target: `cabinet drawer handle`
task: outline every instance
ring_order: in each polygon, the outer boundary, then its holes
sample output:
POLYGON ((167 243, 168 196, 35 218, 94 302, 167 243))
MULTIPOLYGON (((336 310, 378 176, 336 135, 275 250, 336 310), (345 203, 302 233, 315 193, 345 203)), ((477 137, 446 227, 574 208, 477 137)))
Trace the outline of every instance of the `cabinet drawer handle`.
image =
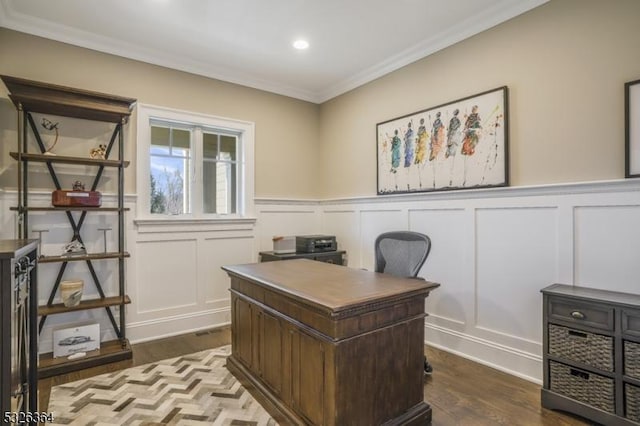
POLYGON ((585 333, 573 330, 569 330, 568 333, 569 336, 583 338, 587 338, 587 333, 585 333))
POLYGON ((580 319, 585 319, 586 317, 582 312, 578 311, 574 311, 570 313, 573 318, 580 319))
POLYGON ((585 380, 589 380, 590 375, 588 373, 573 369, 572 367, 570 370, 570 374, 573 376, 575 376, 585 380))

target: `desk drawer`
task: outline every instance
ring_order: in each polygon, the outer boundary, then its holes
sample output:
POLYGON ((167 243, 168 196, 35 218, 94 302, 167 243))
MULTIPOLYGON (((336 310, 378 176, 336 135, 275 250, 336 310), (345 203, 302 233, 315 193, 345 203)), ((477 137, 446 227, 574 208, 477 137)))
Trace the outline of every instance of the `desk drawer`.
POLYGON ((597 305, 582 301, 557 297, 554 297, 549 299, 548 308, 548 315, 551 320, 559 320, 575 324, 577 326, 585 326, 610 331, 614 331, 614 308, 603 305, 597 305))
POLYGON ((602 370, 611 372, 614 371, 613 342, 613 337, 582 331, 578 331, 570 328, 560 326, 553 324, 549 324, 549 353, 572 361, 577 361, 602 370))
POLYGON ((560 363, 549 361, 550 373, 550 390, 576 400, 600 409, 609 413, 615 413, 614 402, 614 380, 610 378, 602 376, 579 369, 560 363))

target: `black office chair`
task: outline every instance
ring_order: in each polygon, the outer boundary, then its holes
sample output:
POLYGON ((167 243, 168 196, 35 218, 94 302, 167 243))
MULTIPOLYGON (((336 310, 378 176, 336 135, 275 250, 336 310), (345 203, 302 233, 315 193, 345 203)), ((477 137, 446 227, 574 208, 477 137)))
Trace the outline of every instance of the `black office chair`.
MULTIPOLYGON (((417 276, 421 268, 425 262, 430 252, 431 246, 431 241, 429 237, 420 233, 409 231, 394 231, 381 234, 376 238, 375 245, 375 272, 386 273, 396 276, 423 279, 417 276)), ((431 374, 433 370, 425 355, 424 364, 424 370, 426 374, 431 374)))

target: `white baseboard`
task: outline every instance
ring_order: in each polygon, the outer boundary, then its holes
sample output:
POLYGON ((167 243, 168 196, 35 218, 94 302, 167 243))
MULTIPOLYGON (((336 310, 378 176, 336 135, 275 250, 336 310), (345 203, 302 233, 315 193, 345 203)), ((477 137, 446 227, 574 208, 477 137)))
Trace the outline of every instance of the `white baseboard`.
POLYGON ((127 337, 131 343, 140 343, 208 329, 225 326, 230 324, 230 307, 211 310, 159 319, 129 323, 127 326, 127 337))
POLYGON ((542 357, 497 344, 488 340, 436 326, 432 324, 425 324, 426 345, 445 351, 531 382, 542 385, 542 357))

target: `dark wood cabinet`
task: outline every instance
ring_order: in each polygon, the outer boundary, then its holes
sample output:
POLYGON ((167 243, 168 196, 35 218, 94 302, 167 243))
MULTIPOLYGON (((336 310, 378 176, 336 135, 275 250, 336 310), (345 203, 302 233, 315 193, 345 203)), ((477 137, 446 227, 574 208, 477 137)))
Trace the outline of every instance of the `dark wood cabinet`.
POLYGON ((313 425, 424 425, 431 421, 431 408, 424 402, 423 387, 424 335, 424 299, 438 284, 420 280, 413 280, 302 259, 223 267, 231 277, 232 335, 232 353, 226 365, 242 382, 250 383, 256 391, 258 400, 269 401, 290 424, 313 425))
MULTIPOLYGON (((0 240, 0 344, 2 349, 0 353, 0 415, 5 416, 14 412, 19 421, 18 413, 37 413, 37 373, 38 351, 37 326, 37 240, 0 240)), ((30 421, 25 418, 26 421, 14 423, 26 423, 36 425, 37 421, 30 421)))
POLYGON ((328 263, 339 265, 346 265, 346 251, 342 250, 335 251, 310 253, 303 253, 299 252, 282 254, 271 251, 264 251, 259 253, 260 261, 263 262, 298 259, 308 259, 328 263))
POLYGON ((613 425, 640 425, 640 295, 558 284, 554 284, 542 290, 544 311, 543 374, 542 405, 546 408, 568 411, 602 424, 613 425))
POLYGON ((260 319, 261 323, 261 330, 259 334, 261 336, 260 345, 261 363, 260 368, 261 376, 264 381, 276 395, 282 396, 283 384, 284 379, 282 373, 284 370, 284 355, 283 351, 284 335, 286 331, 281 320, 275 316, 266 311, 261 311, 260 319))

